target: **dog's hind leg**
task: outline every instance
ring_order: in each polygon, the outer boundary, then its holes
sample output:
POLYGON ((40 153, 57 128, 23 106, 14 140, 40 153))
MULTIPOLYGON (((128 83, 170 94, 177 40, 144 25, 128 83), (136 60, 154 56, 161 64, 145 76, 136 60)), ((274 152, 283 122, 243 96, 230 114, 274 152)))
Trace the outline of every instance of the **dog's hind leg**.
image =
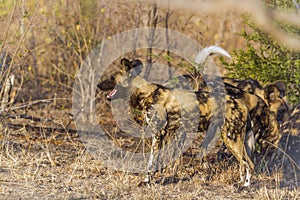
MULTIPOLYGON (((255 141, 253 131, 252 133, 251 127, 248 127, 247 128, 248 130, 246 134, 245 141, 246 155, 247 153, 248 158, 252 158, 253 157, 253 153, 255 149, 255 141)), ((252 164, 250 160, 249 160, 250 164, 247 161, 246 164, 246 175, 244 185, 245 186, 247 187, 250 186, 250 182, 251 174, 252 171, 250 166, 252 164)))
POLYGON ((248 162, 244 161, 242 162, 240 162, 240 183, 244 183, 245 188, 246 187, 250 186, 250 182, 252 171, 250 165, 249 166, 248 162), (246 176, 245 174, 246 171, 246 176))
POLYGON ((245 188, 246 187, 250 186, 250 183, 251 173, 252 175, 251 170, 252 172, 251 168, 247 162, 246 167, 246 176, 244 184, 245 188))
POLYGON ((240 163, 239 169, 240 177, 240 183, 244 183, 245 179, 244 172, 245 174, 245 165, 240 163))
POLYGON ((247 127, 248 113, 247 108, 237 101, 228 101, 226 110, 225 123, 222 130, 222 137, 226 145, 239 162, 240 164, 240 173, 241 181, 244 182, 244 186, 250 186, 250 181, 251 173, 254 169, 254 165, 247 152, 245 143, 247 127), (246 171, 246 181, 244 177, 246 171))

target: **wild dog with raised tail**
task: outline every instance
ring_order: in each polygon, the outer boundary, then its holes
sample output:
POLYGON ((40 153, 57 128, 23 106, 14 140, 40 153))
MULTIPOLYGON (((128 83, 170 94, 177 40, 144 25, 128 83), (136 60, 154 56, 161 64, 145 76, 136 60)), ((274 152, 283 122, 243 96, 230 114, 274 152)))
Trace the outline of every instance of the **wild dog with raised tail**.
MULTIPOLYGON (((158 84, 154 84, 147 81, 138 74, 141 72, 142 61, 138 60, 130 61, 122 58, 120 70, 109 79, 102 82, 98 85, 100 89, 106 89, 110 81, 113 81, 115 85, 120 84, 122 89, 126 89, 128 94, 130 94, 130 106, 135 109, 141 110, 145 120, 152 131, 152 144, 148 167, 148 173, 144 181, 149 183, 152 173, 151 173, 153 166, 155 157, 157 158, 161 148, 165 140, 178 132, 184 131, 186 127, 180 128, 185 117, 192 118, 195 116, 188 116, 187 113, 196 113, 198 112, 190 112, 196 110, 201 114, 196 125, 201 132, 206 131, 213 116, 218 109, 215 107, 218 101, 225 101, 225 117, 223 126, 221 132, 221 136, 225 144, 230 150, 239 162, 240 166, 241 180, 245 186, 250 186, 250 179, 254 166, 248 154, 250 147, 245 142, 246 132, 251 132, 249 124, 249 115, 247 107, 240 102, 233 99, 227 95, 222 96, 225 99, 219 99, 215 96, 211 96, 209 92, 203 91, 199 91, 195 92, 169 88, 158 84), (178 100, 186 102, 182 105, 179 104, 178 100)), ((115 89, 109 93, 108 98, 113 99, 119 92, 115 89)), ((154 166, 154 171, 157 170, 154 166)), ((192 124, 190 126, 196 126, 192 124)))

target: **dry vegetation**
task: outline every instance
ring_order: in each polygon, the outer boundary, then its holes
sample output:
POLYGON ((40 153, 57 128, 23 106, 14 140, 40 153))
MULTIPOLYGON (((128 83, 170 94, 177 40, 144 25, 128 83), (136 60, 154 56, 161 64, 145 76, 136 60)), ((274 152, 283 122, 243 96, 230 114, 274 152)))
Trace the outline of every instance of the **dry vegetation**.
MULTIPOLYGON (((6 51, 12 59, 9 66, 9 73, 2 75, 2 82, 7 79, 11 73, 15 75, 13 103, 8 102, 6 108, 1 111, 0 140, 0 199, 29 199, 33 198, 58 199, 202 199, 299 199, 299 190, 295 189, 290 190, 279 188, 280 173, 271 173, 258 167, 257 172, 254 177, 253 186, 249 189, 239 189, 235 183, 238 178, 238 169, 236 160, 232 156, 226 155, 221 158, 211 157, 205 163, 191 157, 199 150, 196 144, 184 156, 175 178, 167 169, 162 173, 158 173, 155 178, 157 183, 148 187, 138 187, 138 183, 143 180, 143 175, 113 170, 103 164, 97 156, 89 153, 85 148, 77 134, 75 125, 71 115, 72 97, 72 89, 76 74, 83 60, 91 50, 103 40, 123 31, 134 28, 148 26, 167 27, 179 31, 191 37, 204 46, 215 44, 222 46, 230 52, 234 49, 244 47, 245 41, 237 34, 244 28, 240 15, 226 11, 219 12, 214 15, 205 15, 158 8, 157 13, 153 12, 153 5, 142 3, 138 1, 126 2, 103 0, 96 1, 62 0, 47 1, 43 0, 18 0, 14 1, 0 1, 0 23, 2 28, 0 32, 0 52, 6 51)), ((115 123, 111 116, 110 103, 104 100, 106 93, 101 92, 97 95, 99 103, 97 107, 100 116, 99 121, 109 132, 114 133, 115 123)), ((122 143, 122 137, 114 135, 117 141, 122 143)), ((139 55, 145 59, 145 55, 139 55)))

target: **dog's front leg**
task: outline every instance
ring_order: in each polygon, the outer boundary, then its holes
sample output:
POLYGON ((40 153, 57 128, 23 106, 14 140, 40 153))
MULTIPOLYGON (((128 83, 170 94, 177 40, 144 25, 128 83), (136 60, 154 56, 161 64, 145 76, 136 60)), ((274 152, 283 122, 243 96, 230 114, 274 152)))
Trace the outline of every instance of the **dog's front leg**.
POLYGON ((159 104, 156 104, 151 106, 151 107, 147 112, 146 117, 146 121, 148 125, 146 132, 147 131, 151 131, 152 141, 150 152, 149 161, 148 159, 147 173, 146 177, 144 181, 148 183, 149 182, 151 181, 152 176, 158 169, 158 164, 161 151, 162 141, 164 134, 165 134, 164 129, 165 128, 167 123, 166 118, 167 115, 163 106, 159 104), (157 150, 157 159, 155 159, 155 150, 157 150), (153 167, 154 163, 155 161, 155 167, 154 165, 153 167))
MULTIPOLYGON (((157 141, 156 136, 155 134, 152 134, 152 142, 151 146, 150 155, 148 162, 147 170, 147 174, 144 180, 144 182, 149 183, 151 181, 152 173, 151 169, 153 165, 154 157, 154 149, 157 141)), ((156 170, 155 168, 154 170, 156 170)))

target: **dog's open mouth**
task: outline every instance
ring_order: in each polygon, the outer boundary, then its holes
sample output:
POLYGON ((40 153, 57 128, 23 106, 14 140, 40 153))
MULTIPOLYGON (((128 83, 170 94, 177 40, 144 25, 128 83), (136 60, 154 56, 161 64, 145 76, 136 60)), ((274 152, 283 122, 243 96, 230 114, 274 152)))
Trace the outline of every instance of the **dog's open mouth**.
POLYGON ((116 93, 117 93, 117 89, 113 89, 107 96, 107 99, 111 100, 116 93))
POLYGON ((127 97, 127 88, 124 87, 120 85, 116 85, 115 88, 110 91, 109 94, 107 94, 106 98, 109 100, 123 99, 127 97))

